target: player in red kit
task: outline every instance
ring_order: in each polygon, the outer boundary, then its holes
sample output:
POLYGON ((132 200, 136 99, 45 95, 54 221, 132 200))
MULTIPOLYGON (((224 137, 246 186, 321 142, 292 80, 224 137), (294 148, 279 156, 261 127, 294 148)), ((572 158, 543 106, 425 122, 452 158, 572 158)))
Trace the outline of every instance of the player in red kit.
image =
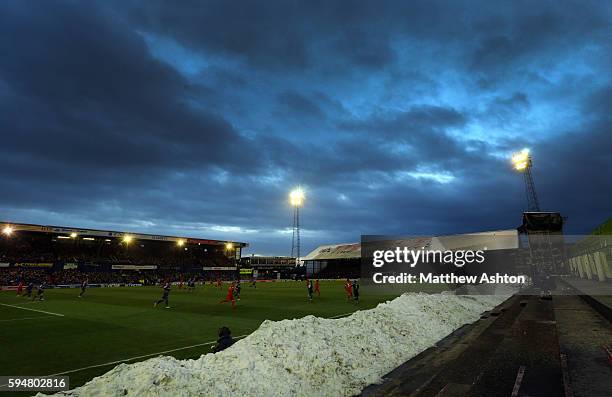
POLYGON ((318 295, 316 296, 320 296, 320 289, 319 280, 317 280, 319 279, 315 280, 314 287, 314 292, 318 295))
POLYGON ((231 302, 232 304, 232 309, 235 309, 235 301, 236 303, 234 296, 234 285, 232 282, 228 288, 228 290, 226 298, 220 301, 219 303, 231 302))
POLYGON ((17 289, 17 295, 20 296, 21 296, 23 289, 23 281, 20 281, 17 289))
POLYGON ((352 290, 352 285, 349 279, 348 278, 346 279, 345 288, 344 286, 347 297, 347 300, 351 301, 353 297, 352 290))

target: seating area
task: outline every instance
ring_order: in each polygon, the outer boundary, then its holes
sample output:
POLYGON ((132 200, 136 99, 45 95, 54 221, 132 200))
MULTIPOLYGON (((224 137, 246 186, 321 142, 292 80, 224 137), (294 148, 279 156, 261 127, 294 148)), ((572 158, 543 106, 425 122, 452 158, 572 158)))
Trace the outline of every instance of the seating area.
POLYGON ((0 239, 0 285, 9 286, 32 282, 36 283, 45 282, 51 285, 80 284, 86 277, 91 284, 101 283, 106 284, 155 284, 165 280, 180 281, 195 277, 200 280, 232 279, 236 277, 236 263, 224 244, 209 244, 194 242, 177 244, 176 240, 134 239, 127 241, 119 237, 89 237, 85 235, 75 236, 23 231, 0 239))

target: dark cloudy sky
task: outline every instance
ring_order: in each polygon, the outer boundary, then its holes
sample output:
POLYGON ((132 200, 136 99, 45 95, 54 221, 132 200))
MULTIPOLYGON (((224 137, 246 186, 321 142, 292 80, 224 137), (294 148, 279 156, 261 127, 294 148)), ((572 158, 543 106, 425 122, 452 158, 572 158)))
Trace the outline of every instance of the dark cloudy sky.
POLYGON ((517 227, 526 202, 522 178, 511 170, 507 157, 514 150, 529 146, 534 156, 534 176, 543 209, 560 211, 568 217, 567 230, 573 233, 587 232, 612 214, 612 2, 600 1, 302 1, 44 1, 2 0, 0 10, 0 220, 235 239, 252 243, 252 253, 289 254, 291 214, 286 195, 292 186, 303 185, 308 198, 302 212, 304 252, 322 243, 358 241, 360 234, 443 234, 517 227))

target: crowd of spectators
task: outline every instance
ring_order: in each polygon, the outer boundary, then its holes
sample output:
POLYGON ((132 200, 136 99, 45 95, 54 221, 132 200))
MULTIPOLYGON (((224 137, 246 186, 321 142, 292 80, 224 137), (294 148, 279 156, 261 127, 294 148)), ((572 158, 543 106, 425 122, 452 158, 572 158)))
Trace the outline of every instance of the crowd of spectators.
POLYGON ((145 278, 136 272, 113 271, 109 272, 84 272, 73 269, 69 269, 67 270, 60 270, 55 272, 50 275, 50 282, 55 285, 69 284, 80 284, 83 280, 87 279, 90 284, 136 284, 145 278))
POLYGON ((223 245, 190 243, 178 244, 171 241, 135 239, 129 242, 113 236, 87 237, 23 231, 19 231, 6 238, 0 238, 0 286, 16 286, 20 283, 45 283, 51 286, 58 285, 77 285, 86 280, 91 284, 143 284, 148 285, 157 284, 167 281, 175 282, 186 281, 193 278, 200 282, 235 280, 238 275, 237 271, 228 269, 236 267, 235 261, 232 257, 234 251, 230 251, 223 245), (229 268, 226 270, 203 270, 210 267, 215 268, 229 268))
POLYGON ((12 255, 8 253, 0 253, 0 263, 50 263, 54 262, 55 258, 52 253, 37 253, 39 252, 31 253, 24 253, 16 254, 12 255))
POLYGON ((25 280, 30 280, 33 282, 40 282, 45 281, 49 278, 49 273, 47 269, 16 269, 0 268, 0 286, 17 285, 20 281, 25 280))
POLYGON ((195 272, 183 272, 156 270, 137 271, 133 270, 91 271, 82 271, 75 269, 65 269, 61 270, 45 269, 13 268, 0 268, 0 286, 17 286, 21 281, 25 284, 32 282, 36 284, 44 282, 50 285, 76 285, 86 280, 91 284, 132 284, 155 285, 166 281, 175 282, 186 282, 192 278, 198 282, 204 282, 220 280, 234 280, 237 273, 228 271, 220 272, 209 271, 195 272))
POLYGON ((179 265, 189 265, 195 267, 213 266, 230 266, 233 262, 224 246, 210 246, 194 244, 178 245, 172 242, 164 241, 134 241, 129 244, 124 243, 119 239, 100 239, 90 240, 53 237, 47 234, 27 233, 15 234, 10 239, 0 239, 0 263, 87 263, 112 264, 153 265, 160 267, 167 267, 179 265))
POLYGON ((16 233, 9 239, 0 239, 0 286, 9 286, 32 282, 37 283, 45 282, 51 285, 79 284, 87 278, 90 284, 155 284, 161 281, 185 281, 193 277, 202 281, 235 279, 236 275, 234 271, 204 271, 203 267, 235 267, 233 259, 228 256, 225 246, 216 246, 193 244, 180 245, 168 241, 135 240, 128 244, 123 243, 121 239, 106 239, 98 238, 90 240, 66 238, 62 239, 58 237, 42 233, 16 233), (113 269, 113 265, 151 266, 158 269, 113 269), (193 272, 196 268, 202 270, 193 272))

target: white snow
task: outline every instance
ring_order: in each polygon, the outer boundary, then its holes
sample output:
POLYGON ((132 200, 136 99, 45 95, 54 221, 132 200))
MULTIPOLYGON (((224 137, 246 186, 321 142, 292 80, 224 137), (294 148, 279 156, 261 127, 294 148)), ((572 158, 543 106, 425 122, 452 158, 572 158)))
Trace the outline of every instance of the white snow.
POLYGON ((327 319, 310 316, 298 319, 278 321, 264 321, 258 329, 226 350, 216 354, 206 354, 195 360, 183 360, 162 356, 137 363, 119 365, 112 370, 69 392, 73 396, 253 396, 349 396, 357 394, 370 384, 379 382, 384 375, 463 325, 477 320, 482 312, 489 310, 504 301, 509 296, 459 296, 448 294, 406 294, 369 310, 362 310, 341 319, 327 319))

